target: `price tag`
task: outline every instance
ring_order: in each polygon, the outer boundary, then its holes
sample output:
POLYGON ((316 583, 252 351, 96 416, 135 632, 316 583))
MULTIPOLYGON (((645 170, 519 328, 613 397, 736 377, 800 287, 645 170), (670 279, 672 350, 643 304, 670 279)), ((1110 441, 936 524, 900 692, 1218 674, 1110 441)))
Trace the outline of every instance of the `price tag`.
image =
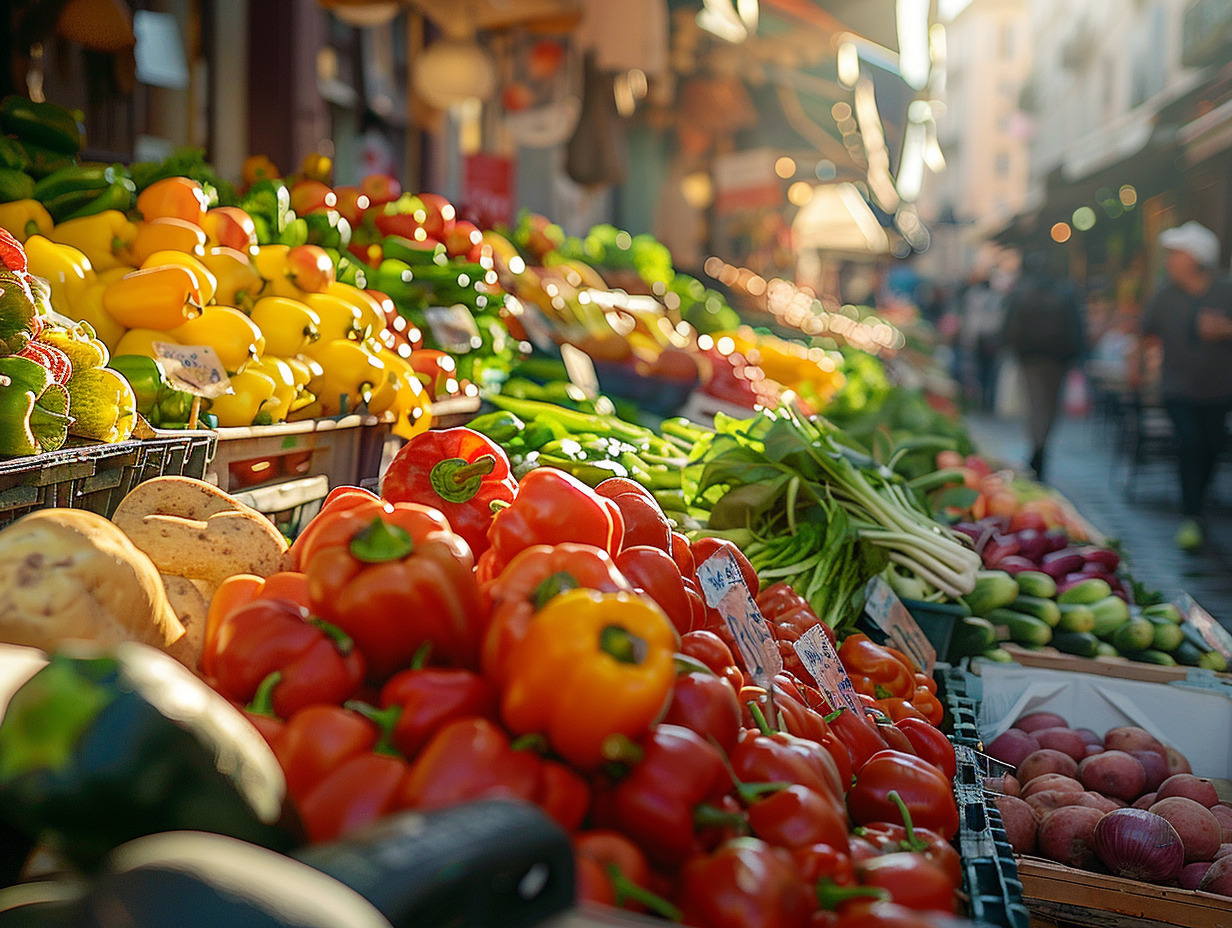
POLYGON ((936 650, 906 607, 883 578, 877 575, 867 584, 864 612, 870 620, 885 633, 889 644, 911 658, 921 672, 931 675, 936 662, 936 650))
POLYGON ((1213 649, 1227 659, 1232 660, 1232 635, 1187 593, 1181 595, 1179 607, 1187 622, 1195 627, 1201 636, 1213 649))
POLYGON ((719 611, 733 636, 749 673, 758 685, 771 692, 773 677, 783 670, 782 657, 768 624, 758 608, 735 559, 729 551, 720 549, 697 567, 697 577, 704 599, 710 607, 719 611))
POLYGON ((863 709, 849 677, 828 637, 818 623, 807 631, 794 643, 794 648, 801 661, 817 683, 822 694, 832 709, 845 707, 858 716, 862 715, 863 709))
POLYGON ((154 342, 152 346, 156 359, 162 364, 167 378, 175 388, 199 397, 211 398, 234 393, 225 368, 213 348, 208 346, 179 345, 174 343, 154 342))
POLYGON ((448 307, 438 306, 427 307, 424 312, 425 319, 433 339, 440 349, 453 354, 464 354, 483 346, 476 322, 466 306, 458 303, 448 307))
POLYGON ((599 395, 600 389, 597 375, 592 358, 583 351, 568 343, 560 345, 561 358, 571 382, 580 389, 588 399, 593 399, 599 395))

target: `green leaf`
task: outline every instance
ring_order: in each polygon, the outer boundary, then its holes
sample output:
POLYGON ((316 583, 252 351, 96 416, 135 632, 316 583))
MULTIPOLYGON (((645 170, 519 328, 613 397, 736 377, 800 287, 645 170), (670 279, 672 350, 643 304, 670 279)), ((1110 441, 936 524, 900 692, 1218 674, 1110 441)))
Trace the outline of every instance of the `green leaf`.
POLYGON ((939 512, 952 508, 965 511, 970 508, 979 497, 979 491, 965 486, 954 486, 947 488, 936 495, 931 501, 934 511, 939 512))
POLYGON ((784 487, 790 477, 784 474, 776 480, 749 484, 733 489, 720 498, 711 509, 708 525, 712 529, 740 528, 759 524, 780 498, 784 487))

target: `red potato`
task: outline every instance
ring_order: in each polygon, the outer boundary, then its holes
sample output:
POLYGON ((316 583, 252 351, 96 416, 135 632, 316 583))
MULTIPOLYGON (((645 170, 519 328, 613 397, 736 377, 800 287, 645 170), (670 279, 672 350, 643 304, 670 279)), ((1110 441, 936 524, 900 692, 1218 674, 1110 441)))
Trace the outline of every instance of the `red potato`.
POLYGON ((1069 755, 1076 761, 1080 761, 1087 756, 1087 743, 1079 733, 1067 727, 1052 727, 1038 730, 1031 733, 1040 744, 1041 748, 1057 750, 1069 755))
POLYGON ((1232 854, 1216 860, 1207 871, 1198 886, 1199 890, 1226 896, 1232 896, 1232 854))
POLYGON ((1184 773, 1188 774, 1192 773, 1192 769, 1186 757, 1178 750, 1170 746, 1166 748, 1168 767, 1171 773, 1175 774, 1184 773))
POLYGON ((1219 798, 1214 784, 1208 779, 1182 773, 1171 776, 1164 780, 1157 791, 1157 801, 1176 796, 1192 799, 1209 809, 1219 803, 1219 798))
POLYGON ((1009 773, 1002 776, 984 778, 983 784, 985 789, 1003 795, 1018 797, 1021 791, 1020 781, 1014 776, 1009 773))
POLYGON ((1013 728, 1030 733, 1040 729, 1055 727, 1061 727, 1068 728, 1068 723, 1062 716, 1051 712, 1042 711, 1024 715, 1014 722, 1013 728))
POLYGON ((1119 808, 1124 808, 1126 803, 1095 792, 1088 791, 1079 795, 1077 804, 1097 809, 1103 812, 1109 812, 1119 808))
POLYGON ((1221 827, 1222 842, 1232 842, 1232 807, 1222 803, 1219 803, 1209 808, 1219 822, 1221 827))
POLYGON ((1079 728, 1075 730, 1088 744, 1101 747, 1104 747, 1104 738, 1090 728, 1079 728))
POLYGON ((1172 796, 1158 801, 1147 810, 1166 819, 1178 833, 1184 846, 1186 863, 1212 859, 1221 844, 1221 831, 1219 822, 1207 807, 1194 800, 1180 796, 1172 796))
POLYGON ((1157 800, 1157 795, 1154 791, 1144 794, 1132 803, 1132 807, 1145 810, 1149 810, 1150 806, 1154 804, 1157 800))
POLYGON ((1143 789, 1147 791, 1156 791, 1164 780, 1170 776, 1167 765, 1165 754, 1147 749, 1139 749, 1128 752, 1142 763, 1146 776, 1143 789))
POLYGON ((1213 861, 1199 861, 1184 866, 1177 878, 1178 885, 1184 889, 1197 890, 1203 878, 1212 865, 1213 861))
POLYGON ((1081 805, 1091 805, 1083 801, 1087 793, 1061 790, 1045 790, 1032 794, 1025 800, 1040 818, 1056 809, 1068 806, 1081 805))
POLYGON ((1015 768, 1028 756, 1041 748, 1040 744, 1034 736, 1015 728, 1011 728, 994 739, 986 748, 988 755, 1015 768))
POLYGON ((1114 798, 1130 802, 1142 794, 1146 776, 1143 766, 1134 756, 1121 751, 1111 750, 1084 759, 1078 766, 1078 778, 1087 789, 1114 798))
POLYGON ((1142 728, 1133 726, 1124 726, 1107 730, 1102 743, 1107 750, 1118 750, 1127 753, 1144 750, 1149 750, 1158 753, 1161 758, 1166 758, 1167 748, 1158 739, 1142 728))
POLYGON ((1091 869, 1099 863, 1092 844, 1092 836, 1096 824, 1104 815, 1099 810, 1083 806, 1069 806, 1049 812, 1040 822, 1037 834, 1037 843, 1040 855, 1061 864, 1082 869, 1091 869))
POLYGON ((1078 765, 1077 761, 1067 753, 1048 748, 1043 748, 1026 757, 1017 768, 1016 775, 1020 783, 1024 785, 1039 776, 1050 773, 1057 773, 1069 777, 1075 777, 1078 765))
POLYGON ((1036 848, 1037 818, 1034 811, 1026 802, 1013 796, 1001 795, 996 798, 996 805, 1000 813, 1009 843, 1016 854, 1033 854, 1036 848))
POLYGON ((1212 858, 1213 860, 1217 860, 1229 855, 1232 854, 1232 843, 1221 843, 1212 858))
POLYGON ((1106 750, 1101 745, 1088 744, 1085 749, 1084 757, 1102 753, 1106 750))
POLYGON ((1083 784, 1077 779, 1059 774, 1044 774, 1023 786, 1020 795, 1024 800, 1037 793, 1052 790, 1080 793, 1085 791, 1083 784))

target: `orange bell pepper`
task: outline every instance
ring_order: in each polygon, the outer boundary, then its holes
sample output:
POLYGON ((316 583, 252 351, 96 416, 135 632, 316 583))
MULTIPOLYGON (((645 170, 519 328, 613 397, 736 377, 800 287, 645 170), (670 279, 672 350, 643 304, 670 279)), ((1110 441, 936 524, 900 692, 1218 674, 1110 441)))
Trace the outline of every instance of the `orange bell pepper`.
POLYGON ((623 739, 639 739, 659 716, 671 694, 675 676, 674 653, 679 641, 674 628, 660 609, 644 597, 623 592, 607 593, 578 589, 556 596, 536 614, 524 637, 513 647, 501 699, 501 719, 514 734, 543 733, 554 751, 571 764, 581 768, 595 768, 611 757, 623 739))
POLYGON ((240 608, 260 597, 284 599, 303 606, 308 604, 307 580, 303 573, 292 571, 276 572, 265 578, 252 574, 235 574, 223 580, 211 597, 207 613, 203 652, 215 648, 215 639, 219 628, 225 619, 240 608))
POLYGON ((847 636, 838 652, 839 659, 846 670, 857 693, 864 694, 879 699, 894 696, 910 698, 915 689, 914 666, 902 661, 889 649, 872 641, 867 635, 856 633, 847 636))
POLYGON ((174 250, 189 253, 198 256, 203 255, 207 240, 204 230, 198 225, 183 219, 172 217, 160 217, 139 223, 137 232, 128 251, 128 258, 134 265, 141 265, 153 253, 163 250, 174 250))
POLYGON ((205 217, 209 203, 208 197, 199 182, 188 177, 174 176, 156 181, 141 191, 136 200, 136 208, 145 220, 172 217, 184 220, 199 226, 205 217))
POLYGON ((129 328, 141 328, 169 330, 201 314, 201 295, 195 275, 184 265, 162 265, 134 271, 107 286, 102 295, 103 308, 117 322, 129 328))

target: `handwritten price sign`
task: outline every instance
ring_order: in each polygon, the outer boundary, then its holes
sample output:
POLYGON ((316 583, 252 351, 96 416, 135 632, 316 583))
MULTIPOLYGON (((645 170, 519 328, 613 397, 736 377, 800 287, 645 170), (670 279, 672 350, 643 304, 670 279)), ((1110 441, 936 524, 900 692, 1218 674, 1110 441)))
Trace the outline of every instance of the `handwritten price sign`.
POLYGON ((704 598, 709 606, 719 611, 735 640, 745 664, 754 680, 769 692, 772 688, 773 677, 783 670, 782 657, 768 624, 760 612, 737 564, 730 552, 720 549, 697 567, 697 577, 704 598))
POLYGON ((815 625, 802 635, 794 644, 794 648, 802 663, 813 677, 830 708, 847 708, 859 716, 864 712, 853 685, 828 637, 819 625, 815 625))
POLYGON ((155 342, 152 346, 157 360, 162 364, 167 378, 175 388, 199 397, 213 398, 234 392, 224 366, 213 348, 208 346, 181 345, 173 343, 155 342))
POLYGON ((864 611, 871 621, 885 632, 890 645, 908 655, 923 673, 932 675, 936 660, 936 650, 909 611, 883 578, 875 576, 867 586, 864 611))

